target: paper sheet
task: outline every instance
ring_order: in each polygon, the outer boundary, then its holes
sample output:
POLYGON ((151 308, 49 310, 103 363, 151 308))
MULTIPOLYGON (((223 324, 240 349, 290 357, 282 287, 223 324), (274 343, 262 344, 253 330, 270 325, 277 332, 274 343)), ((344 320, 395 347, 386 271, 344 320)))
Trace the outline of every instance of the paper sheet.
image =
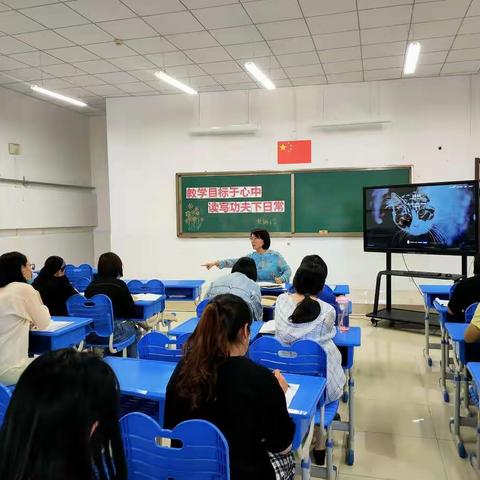
POLYGON ((289 386, 287 391, 285 394, 286 398, 287 408, 289 407, 294 397, 298 390, 299 386, 299 384, 289 384, 289 386))
POLYGON ((447 305, 448 307, 449 300, 439 299, 440 298, 435 298, 435 301, 439 303, 441 305, 446 307, 447 305))
POLYGON ((134 301, 155 301, 157 300, 162 296, 158 294, 145 293, 147 294, 136 294, 131 296, 134 298, 134 301))
POLYGON ((264 322, 264 323, 261 327, 259 333, 264 334, 275 334, 275 320, 269 320, 271 321, 264 322))
POLYGON ((332 289, 330 290, 335 290, 337 285, 332 284, 328 284, 328 286, 332 289))
POLYGON ((282 288, 285 289, 285 283, 278 284, 273 282, 272 282, 260 281, 262 282, 257 282, 258 284, 261 288, 272 289, 278 289, 282 288))
POLYGON ((47 328, 39 330, 35 329, 35 331, 55 331, 65 327, 66 326, 73 324, 75 322, 65 321, 52 321, 47 328))

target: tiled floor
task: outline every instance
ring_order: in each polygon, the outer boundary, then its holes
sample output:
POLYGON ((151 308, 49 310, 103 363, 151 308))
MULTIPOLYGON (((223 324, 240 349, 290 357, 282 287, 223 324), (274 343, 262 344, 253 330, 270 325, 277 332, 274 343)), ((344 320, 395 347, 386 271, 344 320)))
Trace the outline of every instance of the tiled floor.
MULTIPOLYGON (((380 326, 375 329, 367 318, 354 319, 352 323, 362 327, 362 347, 356 351, 355 364, 356 396, 356 431, 355 464, 351 467, 344 464, 343 435, 334 435, 337 440, 336 449, 342 449, 340 455, 335 455, 339 470, 338 480, 471 480, 480 478, 470 465, 468 460, 459 458, 448 425, 453 406, 444 403, 438 386, 439 368, 439 351, 433 351, 434 365, 431 369, 427 367, 422 355, 423 335, 380 326)), ((474 430, 466 428, 462 430, 468 452, 474 450, 474 430)), ((342 406, 342 416, 347 414, 342 406)))

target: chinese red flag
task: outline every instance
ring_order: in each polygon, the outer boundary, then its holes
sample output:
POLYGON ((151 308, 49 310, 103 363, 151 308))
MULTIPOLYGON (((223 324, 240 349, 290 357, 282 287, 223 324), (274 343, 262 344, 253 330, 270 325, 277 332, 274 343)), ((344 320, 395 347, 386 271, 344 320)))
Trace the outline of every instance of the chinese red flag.
POLYGON ((281 141, 277 142, 277 164, 288 164, 311 163, 311 140, 298 140, 294 141, 281 141))

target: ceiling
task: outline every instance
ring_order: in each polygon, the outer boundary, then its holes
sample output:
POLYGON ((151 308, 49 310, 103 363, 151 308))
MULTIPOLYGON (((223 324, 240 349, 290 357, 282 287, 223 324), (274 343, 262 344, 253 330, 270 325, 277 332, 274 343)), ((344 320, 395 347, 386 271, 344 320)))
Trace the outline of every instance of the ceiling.
POLYGON ((418 40, 423 45, 415 77, 475 73, 480 70, 480 0, 141 0, 0 0, 0 86, 36 96, 28 87, 32 83, 87 102, 89 115, 105 111, 105 97, 171 94, 179 91, 155 78, 153 73, 160 69, 200 91, 244 90, 259 87, 244 70, 243 64, 251 59, 270 76, 278 87, 351 82, 401 78, 408 38, 418 40), (121 39, 120 45, 115 44, 114 39, 121 39))

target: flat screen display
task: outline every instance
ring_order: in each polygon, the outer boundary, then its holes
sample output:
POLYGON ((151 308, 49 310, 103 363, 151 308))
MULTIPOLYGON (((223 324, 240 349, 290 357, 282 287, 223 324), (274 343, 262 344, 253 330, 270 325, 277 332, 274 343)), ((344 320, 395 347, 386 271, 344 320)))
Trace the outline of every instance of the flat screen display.
POLYGON ((478 234, 478 183, 474 181, 418 184, 372 187, 364 187, 364 251, 444 254, 451 255, 472 255, 477 252, 478 234))

